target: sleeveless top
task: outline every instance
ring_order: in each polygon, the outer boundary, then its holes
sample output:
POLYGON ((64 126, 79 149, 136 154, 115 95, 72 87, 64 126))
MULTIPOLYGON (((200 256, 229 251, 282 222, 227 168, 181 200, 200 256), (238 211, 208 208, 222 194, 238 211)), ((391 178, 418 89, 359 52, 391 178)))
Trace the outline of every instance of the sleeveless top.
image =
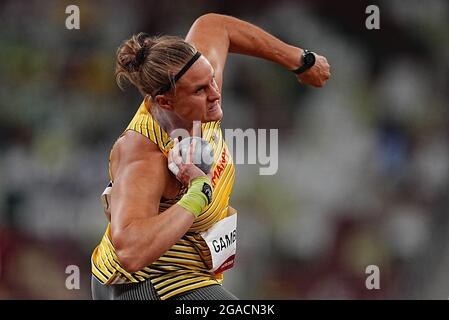
MULTIPOLYGON (((112 243, 109 223, 100 244, 94 249, 91 259, 91 269, 94 276, 104 285, 127 283, 135 283, 148 280, 152 283, 160 298, 164 300, 184 292, 203 287, 216 284, 222 284, 223 278, 223 273, 215 274, 208 271, 212 266, 210 252, 204 240, 199 233, 206 230, 226 216, 230 197, 235 177, 235 168, 228 148, 223 138, 220 121, 201 123, 202 138, 208 141, 214 151, 213 174, 212 178, 213 194, 212 201, 194 221, 192 225, 183 237, 157 260, 137 272, 129 273, 123 269, 119 262, 112 243)), ((161 127, 149 112, 149 101, 145 98, 125 131, 132 130, 142 134, 158 146, 161 152, 166 156, 173 145, 172 139, 161 127)), ((173 199, 161 199, 159 207, 160 214, 176 203, 188 189, 182 188, 177 196, 173 199)), ((112 183, 113 179, 109 168, 109 173, 112 183)))

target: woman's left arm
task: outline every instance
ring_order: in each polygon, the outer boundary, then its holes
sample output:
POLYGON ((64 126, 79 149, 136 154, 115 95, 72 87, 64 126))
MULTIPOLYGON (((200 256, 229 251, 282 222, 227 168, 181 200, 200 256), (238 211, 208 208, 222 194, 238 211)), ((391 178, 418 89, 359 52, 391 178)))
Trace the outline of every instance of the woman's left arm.
MULTIPOLYGON (((301 56, 304 49, 289 45, 258 27, 252 24, 233 17, 224 15, 209 13, 198 18, 191 27, 186 37, 186 41, 191 43, 203 54, 207 57, 215 71, 215 77, 221 91, 223 71, 228 53, 237 53, 262 58, 279 64, 289 70, 294 70, 301 66, 301 56)), ((323 86, 330 76, 330 67, 325 57, 316 54, 316 63, 312 68, 297 76, 299 82, 303 84, 309 84, 313 86, 319 87, 323 86)))

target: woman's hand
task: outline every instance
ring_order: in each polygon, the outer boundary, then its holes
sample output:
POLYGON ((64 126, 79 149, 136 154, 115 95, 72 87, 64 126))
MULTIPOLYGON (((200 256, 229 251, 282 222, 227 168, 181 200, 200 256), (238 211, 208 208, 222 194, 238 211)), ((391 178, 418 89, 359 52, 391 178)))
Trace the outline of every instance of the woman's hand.
POLYGON ((187 160, 185 164, 183 161, 180 152, 179 144, 179 140, 175 137, 173 148, 169 151, 168 158, 168 166, 170 170, 176 177, 184 186, 189 186, 191 180, 197 177, 206 175, 202 170, 192 163, 193 156, 193 152, 195 149, 196 140, 194 138, 189 147, 188 151, 187 160))
POLYGON ((317 54, 315 54, 316 61, 314 65, 309 69, 301 74, 297 75, 298 82, 302 84, 307 84, 311 85, 315 87, 320 87, 324 86, 325 82, 329 79, 331 74, 330 71, 330 65, 325 57, 317 54))

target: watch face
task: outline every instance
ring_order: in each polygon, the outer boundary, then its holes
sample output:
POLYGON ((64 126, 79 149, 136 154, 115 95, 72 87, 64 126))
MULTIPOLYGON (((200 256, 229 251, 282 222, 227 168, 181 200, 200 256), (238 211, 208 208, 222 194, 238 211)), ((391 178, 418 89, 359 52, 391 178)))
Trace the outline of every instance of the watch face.
POLYGON ((315 62, 315 55, 311 52, 307 52, 304 56, 304 65, 309 66, 313 66, 315 62))
POLYGON ((205 183, 203 185, 202 191, 206 196, 208 200, 208 204, 210 204, 212 200, 212 190, 209 184, 205 183))

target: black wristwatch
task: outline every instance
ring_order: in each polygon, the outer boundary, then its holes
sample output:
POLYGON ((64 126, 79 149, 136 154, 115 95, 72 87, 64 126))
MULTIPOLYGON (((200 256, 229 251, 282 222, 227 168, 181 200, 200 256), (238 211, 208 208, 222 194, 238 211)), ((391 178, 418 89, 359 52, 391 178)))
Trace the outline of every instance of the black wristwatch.
POLYGON ((210 185, 206 183, 204 183, 202 189, 202 193, 206 195, 208 202, 208 204, 210 204, 212 200, 212 189, 210 185))
POLYGON ((315 63, 316 60, 315 55, 314 53, 308 50, 304 49, 303 53, 301 56, 301 61, 302 65, 298 68, 294 70, 291 71, 295 73, 296 74, 300 74, 311 68, 315 63))

